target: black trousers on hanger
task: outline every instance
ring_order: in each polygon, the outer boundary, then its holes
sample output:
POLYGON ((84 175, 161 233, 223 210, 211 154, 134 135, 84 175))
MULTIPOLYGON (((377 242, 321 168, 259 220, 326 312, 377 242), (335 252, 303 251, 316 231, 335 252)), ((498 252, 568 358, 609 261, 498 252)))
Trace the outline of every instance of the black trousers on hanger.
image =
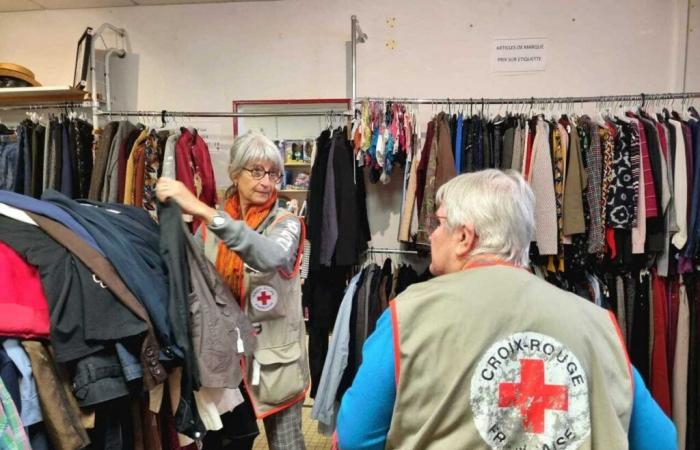
POLYGON ((330 334, 334 326, 336 316, 346 288, 346 276, 349 268, 345 266, 335 266, 333 267, 322 267, 318 270, 311 272, 303 287, 304 303, 309 309, 309 318, 307 330, 309 339, 308 344, 309 360, 311 379, 311 386, 310 397, 315 398, 328 348, 330 334))
POLYGON ((634 299, 632 324, 630 346, 630 356, 633 364, 639 372, 647 386, 650 386, 650 357, 649 353, 650 323, 650 306, 649 289, 650 277, 648 273, 639 276, 637 271, 633 273, 634 295, 634 299))

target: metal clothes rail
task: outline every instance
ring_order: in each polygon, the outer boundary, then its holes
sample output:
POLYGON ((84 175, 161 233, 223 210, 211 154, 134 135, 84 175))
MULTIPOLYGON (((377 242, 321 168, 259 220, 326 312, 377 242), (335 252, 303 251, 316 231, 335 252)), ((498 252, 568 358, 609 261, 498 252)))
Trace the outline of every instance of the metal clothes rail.
POLYGON ((619 102, 634 102, 641 103, 643 107, 647 101, 670 100, 684 100, 694 98, 700 98, 700 92, 670 93, 648 93, 618 95, 586 96, 548 97, 490 98, 481 98, 477 97, 463 98, 423 98, 401 97, 358 97, 357 101, 389 101, 406 104, 466 104, 471 105, 494 104, 516 104, 531 105, 557 103, 596 103, 619 102))
POLYGON ((248 117, 310 117, 319 116, 336 117, 341 116, 345 117, 352 116, 352 112, 344 110, 333 110, 289 111, 246 112, 217 112, 195 111, 172 111, 162 110, 160 111, 101 111, 96 114, 103 116, 142 117, 160 117, 163 119, 166 117, 188 117, 225 118, 248 117))
POLYGON ((382 248, 370 247, 362 253, 364 254, 398 254, 421 255, 428 252, 422 252, 415 250, 409 250, 389 248, 382 248))
POLYGON ((9 111, 13 110, 26 111, 30 111, 48 109, 69 109, 88 108, 92 108, 92 103, 88 100, 83 102, 60 102, 48 104, 44 103, 38 104, 28 104, 16 105, 0 106, 0 111, 9 111))

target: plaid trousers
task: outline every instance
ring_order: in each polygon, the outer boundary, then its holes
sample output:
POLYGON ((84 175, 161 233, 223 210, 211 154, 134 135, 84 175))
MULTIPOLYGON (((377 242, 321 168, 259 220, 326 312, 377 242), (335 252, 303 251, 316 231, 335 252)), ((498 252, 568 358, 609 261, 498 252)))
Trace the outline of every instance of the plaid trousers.
POLYGON ((266 434, 270 450, 306 450, 302 428, 302 407, 303 401, 300 401, 295 404, 277 413, 263 419, 266 434))

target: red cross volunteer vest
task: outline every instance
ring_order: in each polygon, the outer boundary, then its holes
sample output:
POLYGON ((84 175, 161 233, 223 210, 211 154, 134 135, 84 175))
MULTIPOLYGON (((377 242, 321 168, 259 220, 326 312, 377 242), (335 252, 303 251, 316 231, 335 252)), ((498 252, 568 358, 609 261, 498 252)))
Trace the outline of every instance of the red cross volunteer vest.
MULTIPOLYGON (((244 288, 245 294, 244 311, 256 330, 256 349, 250 357, 246 358, 244 370, 244 381, 258 419, 277 413, 304 399, 310 383, 309 365, 306 344, 306 334, 301 302, 301 281, 299 271, 303 247, 300 243, 297 253, 297 259, 292 274, 277 270, 266 272, 257 271, 247 265, 244 266, 244 288)), ((279 222, 291 214, 277 207, 256 231, 265 235, 279 222)), ((216 261, 217 238, 214 233, 208 232, 204 237, 205 252, 210 260, 216 261)), ((300 242, 304 242, 304 229, 302 224, 300 242)))
POLYGON ((488 263, 412 286, 390 303, 394 334, 397 393, 386 449, 525 449, 529 450, 626 449, 633 394, 631 369, 614 316, 584 299, 559 289, 524 270, 500 263, 488 263))

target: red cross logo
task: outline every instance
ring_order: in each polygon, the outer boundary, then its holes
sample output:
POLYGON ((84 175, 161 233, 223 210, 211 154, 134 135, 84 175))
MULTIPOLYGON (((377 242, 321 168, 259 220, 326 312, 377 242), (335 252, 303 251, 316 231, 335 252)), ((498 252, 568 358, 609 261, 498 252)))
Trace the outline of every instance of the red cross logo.
POLYGON ((540 434, 544 432, 544 418, 546 409, 568 411, 568 396, 567 387, 563 385, 549 385, 544 383, 544 361, 537 359, 522 359, 520 363, 521 367, 521 383, 499 383, 499 407, 505 408, 512 407, 519 407, 523 420, 523 425, 526 431, 540 434))
POLYGON ((266 291, 262 291, 260 295, 258 295, 257 299, 263 306, 267 306, 267 302, 272 298, 270 294, 266 291))

